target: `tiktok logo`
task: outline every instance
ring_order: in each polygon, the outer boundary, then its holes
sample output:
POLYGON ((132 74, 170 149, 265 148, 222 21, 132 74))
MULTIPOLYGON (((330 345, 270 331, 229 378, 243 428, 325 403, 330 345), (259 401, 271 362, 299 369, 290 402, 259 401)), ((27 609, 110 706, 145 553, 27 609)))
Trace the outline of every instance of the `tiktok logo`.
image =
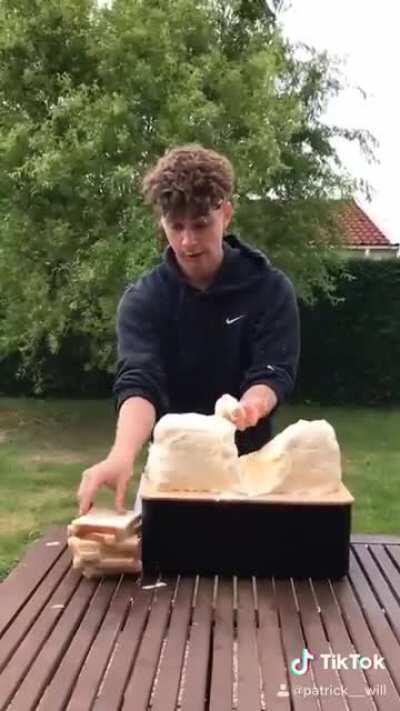
POLYGON ((292 673, 299 676, 304 674, 308 671, 309 667, 309 662, 315 658, 314 655, 305 648, 303 648, 300 658, 296 658, 292 660, 290 667, 292 673))

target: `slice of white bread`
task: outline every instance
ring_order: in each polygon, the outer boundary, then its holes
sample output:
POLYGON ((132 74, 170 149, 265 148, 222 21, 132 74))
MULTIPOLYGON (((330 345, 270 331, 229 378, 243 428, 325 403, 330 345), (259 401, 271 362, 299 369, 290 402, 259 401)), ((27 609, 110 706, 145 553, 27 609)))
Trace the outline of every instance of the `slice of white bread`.
POLYGON ((83 537, 92 532, 110 534, 115 536, 116 541, 121 541, 134 533, 136 516, 132 510, 122 514, 112 510, 93 507, 88 513, 74 519, 68 529, 68 535, 83 537))
POLYGON ((93 541, 86 541, 74 536, 68 537, 68 546, 73 554, 74 561, 87 561, 98 562, 101 557, 101 549, 100 544, 93 541))
POLYGON ((117 542, 113 545, 109 545, 106 541, 104 544, 101 544, 101 552, 104 557, 108 557, 112 555, 123 557, 137 557, 140 553, 140 541, 138 536, 134 534, 123 541, 117 542))
POLYGON ((91 531, 83 533, 80 537, 81 540, 95 541, 102 545, 106 545, 112 547, 116 545, 116 539, 115 534, 113 534, 96 531, 91 530, 91 531))
POLYGON ((136 534, 125 540, 114 544, 104 543, 86 538, 80 538, 77 536, 70 536, 68 539, 68 545, 74 555, 78 555, 85 560, 92 560, 108 558, 126 558, 137 557, 140 553, 140 541, 136 534))

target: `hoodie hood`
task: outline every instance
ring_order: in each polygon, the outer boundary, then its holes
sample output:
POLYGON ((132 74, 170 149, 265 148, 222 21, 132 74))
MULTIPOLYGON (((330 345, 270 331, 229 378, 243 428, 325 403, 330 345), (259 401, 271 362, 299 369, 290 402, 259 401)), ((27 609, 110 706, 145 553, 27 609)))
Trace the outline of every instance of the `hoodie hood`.
MULTIPOLYGON (((270 262, 261 251, 248 245, 233 234, 224 236, 223 245, 223 259, 219 269, 213 281, 205 291, 209 294, 226 293, 253 287, 255 283, 266 278, 266 273, 270 271, 270 262)), ((196 290, 188 281, 178 264, 172 248, 168 246, 164 252, 164 264, 168 278, 173 281, 185 286, 190 289, 196 290)))

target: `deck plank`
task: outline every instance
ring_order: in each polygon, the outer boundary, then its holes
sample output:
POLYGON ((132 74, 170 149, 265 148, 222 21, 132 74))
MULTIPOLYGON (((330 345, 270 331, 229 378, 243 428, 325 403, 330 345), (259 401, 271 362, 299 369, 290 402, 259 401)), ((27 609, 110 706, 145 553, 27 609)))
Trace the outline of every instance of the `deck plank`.
POLYGON ((204 711, 206 702, 210 659, 210 647, 212 636, 214 579, 204 577, 199 580, 197 595, 190 634, 189 649, 180 711, 204 711))
MULTIPOLYGON (((292 585, 290 580, 275 580, 275 590, 287 666, 289 669, 292 660, 299 658, 301 651, 306 645, 303 635, 293 593, 292 585)), ((307 696, 300 690, 305 688, 312 689, 314 685, 314 680, 312 674, 312 667, 309 666, 300 681, 293 675, 289 674, 289 679, 292 696, 293 706, 296 711, 319 711, 318 699, 312 695, 307 696)))
POLYGON ((246 580, 238 579, 238 604, 237 627, 238 651, 238 711, 258 711, 261 707, 261 694, 258 655, 258 643, 256 623, 255 604, 252 578, 246 580))
POLYGON ((273 585, 271 579, 257 579, 256 587, 258 604, 259 626, 258 642, 259 646, 259 657, 263 686, 263 690, 266 708, 278 711, 290 711, 291 706, 289 692, 288 674, 278 612, 273 585))
POLYGON ((391 588, 398 602, 400 601, 400 547, 384 544, 369 544, 368 546, 370 553, 383 572, 383 574, 388 581, 391 588))
POLYGON ((398 536, 386 534, 368 534, 353 533, 351 536, 351 543, 363 543, 368 544, 368 543, 400 545, 400 537, 398 536))
POLYGON ((386 543, 385 548, 388 554, 395 564, 398 570, 399 568, 400 570, 400 548, 396 545, 391 544, 387 544, 386 543))
POLYGON ((215 621, 212 652, 212 662, 209 707, 209 711, 231 711, 233 703, 233 660, 234 624, 233 578, 219 577, 215 615, 215 621))

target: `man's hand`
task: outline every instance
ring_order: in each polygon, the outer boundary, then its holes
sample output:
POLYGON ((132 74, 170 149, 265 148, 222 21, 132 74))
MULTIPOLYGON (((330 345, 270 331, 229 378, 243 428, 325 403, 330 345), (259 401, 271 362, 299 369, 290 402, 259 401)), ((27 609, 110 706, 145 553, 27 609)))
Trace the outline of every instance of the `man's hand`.
POLYGON ((80 485, 77 494, 77 500, 79 508, 79 515, 87 514, 93 504, 95 495, 101 486, 107 486, 115 491, 115 507, 119 513, 123 513, 125 509, 125 500, 130 479, 132 475, 132 469, 133 465, 131 459, 120 459, 114 456, 110 455, 106 459, 96 464, 83 472, 80 485))
POLYGON ((80 515, 87 513, 93 504, 96 493, 103 485, 115 491, 115 508, 122 513, 125 508, 126 495, 136 456, 150 436, 155 422, 155 409, 152 403, 141 397, 132 396, 126 399, 122 404, 119 412, 115 442, 107 458, 87 469, 83 472, 81 482, 77 492, 77 500, 80 515))
POLYGON ((237 428, 242 431, 251 426, 255 426, 261 417, 260 410, 260 404, 253 401, 245 402, 240 401, 240 404, 232 414, 230 418, 237 428))
POLYGON ((257 424, 259 420, 267 415, 273 410, 277 403, 278 399, 274 391, 266 385, 261 384, 252 386, 245 392, 240 400, 237 408, 233 412, 230 418, 237 428, 242 431, 257 424))

